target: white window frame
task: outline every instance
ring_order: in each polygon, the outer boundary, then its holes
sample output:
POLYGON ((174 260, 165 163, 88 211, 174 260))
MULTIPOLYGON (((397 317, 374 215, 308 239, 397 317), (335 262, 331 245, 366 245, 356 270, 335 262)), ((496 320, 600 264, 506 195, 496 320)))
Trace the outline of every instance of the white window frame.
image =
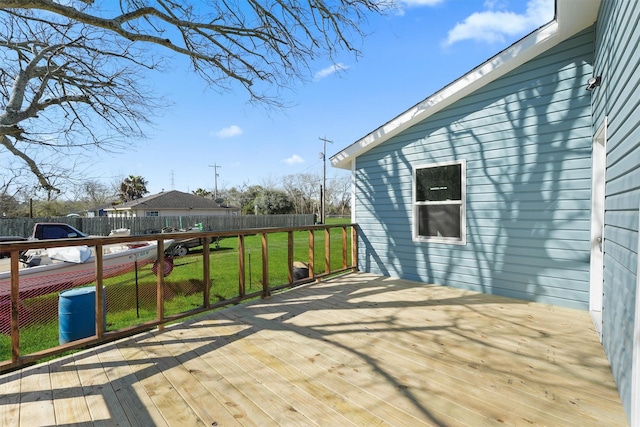
POLYGON ((159 217, 159 211, 145 211, 145 217, 159 217))
POLYGON ((412 239, 416 242, 426 242, 443 243, 461 245, 466 245, 466 160, 457 160, 459 161, 442 162, 416 165, 413 167, 412 180, 412 239), (418 170, 437 167, 449 166, 452 165, 461 165, 461 200, 457 201, 417 202, 416 200, 417 184, 416 179, 418 170), (419 235, 419 207, 426 205, 444 205, 447 204, 454 204, 460 206, 460 237, 428 236, 419 235))

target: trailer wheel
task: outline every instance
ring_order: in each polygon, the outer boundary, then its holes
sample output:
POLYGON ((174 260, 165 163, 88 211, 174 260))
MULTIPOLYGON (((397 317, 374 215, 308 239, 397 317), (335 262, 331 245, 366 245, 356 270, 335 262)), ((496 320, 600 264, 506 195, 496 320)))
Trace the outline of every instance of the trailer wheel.
POLYGON ((188 254, 188 248, 180 245, 175 248, 174 248, 173 252, 174 256, 184 256, 188 254))
MULTIPOLYGON (((172 258, 168 258, 166 256, 163 260, 163 276, 165 277, 169 275, 172 271, 174 266, 172 258)), ((154 275, 158 275, 157 274, 158 265, 157 260, 153 262, 152 271, 154 275)))

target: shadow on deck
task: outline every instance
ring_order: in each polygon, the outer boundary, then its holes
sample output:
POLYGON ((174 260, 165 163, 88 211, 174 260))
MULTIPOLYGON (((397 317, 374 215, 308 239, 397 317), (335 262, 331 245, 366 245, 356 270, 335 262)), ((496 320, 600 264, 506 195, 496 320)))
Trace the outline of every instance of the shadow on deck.
POLYGON ((277 294, 269 299, 233 307, 149 333, 142 334, 49 362, 0 376, 0 425, 168 425, 172 426, 281 425, 472 425, 628 425, 607 361, 587 312, 365 274, 350 274, 277 294))

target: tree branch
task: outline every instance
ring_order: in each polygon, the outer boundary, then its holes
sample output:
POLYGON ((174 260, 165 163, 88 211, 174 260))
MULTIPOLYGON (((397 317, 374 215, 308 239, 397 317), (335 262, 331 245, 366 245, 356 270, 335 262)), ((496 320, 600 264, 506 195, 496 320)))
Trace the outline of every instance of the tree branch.
POLYGON ((26 163, 30 170, 37 178, 42 188, 48 191, 60 192, 60 190, 51 185, 46 178, 34 160, 23 152, 17 149, 8 137, 0 134, 0 145, 4 146, 10 153, 17 157, 21 159, 26 163))

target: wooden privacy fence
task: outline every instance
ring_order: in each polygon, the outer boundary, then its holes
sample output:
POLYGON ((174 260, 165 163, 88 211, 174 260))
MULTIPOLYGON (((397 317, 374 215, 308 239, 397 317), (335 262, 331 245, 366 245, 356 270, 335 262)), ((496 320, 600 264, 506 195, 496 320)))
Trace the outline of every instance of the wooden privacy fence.
MULTIPOLYGON (((165 284, 166 267, 167 259, 164 252, 166 240, 186 238, 184 233, 160 233, 144 236, 144 240, 157 242, 156 263, 165 267, 153 269, 155 284, 155 319, 113 330, 106 331, 106 316, 105 291, 105 272, 102 251, 104 245, 140 242, 140 236, 96 237, 81 239, 63 239, 47 241, 30 241, 7 243, 0 243, 0 251, 11 253, 10 265, 11 271, 10 279, 0 283, 0 300, 6 300, 1 308, 7 318, 8 332, 0 337, 10 335, 11 357, 0 361, 0 372, 6 372, 70 350, 97 345, 157 327, 161 330, 166 323, 256 297, 266 298, 274 291, 307 283, 330 275, 357 270, 357 226, 353 224, 337 225, 315 225, 303 227, 290 227, 211 232, 205 231, 197 234, 204 242, 201 255, 192 255, 189 259, 196 257, 202 264, 201 276, 187 279, 188 283, 202 280, 202 300, 200 306, 177 313, 167 314, 165 307, 165 293, 169 291, 165 284), (19 255, 23 250, 85 245, 95 247, 95 259, 92 272, 95 283, 95 335, 78 339, 26 354, 21 354, 21 316, 25 315, 23 295, 25 290, 19 272, 19 255), (221 238, 228 242, 233 238, 237 238, 237 293, 235 297, 211 302, 211 250, 209 244, 221 238), (270 283, 270 250, 269 237, 277 233, 286 233, 286 252, 287 278, 283 283, 270 283), (261 284, 259 291, 247 290, 247 263, 251 258, 247 256, 245 241, 250 236, 256 236, 260 238, 261 284), (295 274, 294 257, 302 257, 299 251, 294 254, 294 234, 296 238, 296 249, 300 250, 300 235, 304 239, 304 233, 308 234, 308 245, 302 241, 302 247, 308 247, 307 274, 301 278, 295 274), (316 248, 325 256, 318 260, 316 248), (339 250, 332 249, 331 242, 340 246, 339 250), (324 247, 315 248, 324 239, 324 247), (337 259, 331 259, 332 252, 337 259)), ((54 297, 62 290, 56 288, 54 297)), ((39 294, 38 298, 47 297, 39 294)))
POLYGON ((52 217, 30 218, 0 218, 0 236, 13 236, 30 237, 35 223, 40 222, 63 222, 71 225, 89 235, 102 236, 107 236, 112 229, 129 228, 134 235, 159 233, 164 228, 186 229, 199 225, 203 231, 219 231, 277 227, 297 227, 314 225, 314 214, 304 214, 302 215, 228 215, 176 216, 154 217, 52 217))

